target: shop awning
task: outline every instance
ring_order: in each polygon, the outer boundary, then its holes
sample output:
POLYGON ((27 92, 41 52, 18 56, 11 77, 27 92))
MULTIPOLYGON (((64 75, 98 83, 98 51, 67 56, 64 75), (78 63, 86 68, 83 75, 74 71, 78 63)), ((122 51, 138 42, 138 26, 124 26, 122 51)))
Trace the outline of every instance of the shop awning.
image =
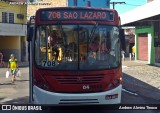
POLYGON ((151 17, 155 16, 160 14, 160 7, 159 9, 160 5, 160 0, 154 0, 154 1, 147 3, 144 5, 136 8, 132 10, 127 12, 120 15, 121 21, 122 26, 125 25, 136 22, 137 21, 145 19, 151 17))

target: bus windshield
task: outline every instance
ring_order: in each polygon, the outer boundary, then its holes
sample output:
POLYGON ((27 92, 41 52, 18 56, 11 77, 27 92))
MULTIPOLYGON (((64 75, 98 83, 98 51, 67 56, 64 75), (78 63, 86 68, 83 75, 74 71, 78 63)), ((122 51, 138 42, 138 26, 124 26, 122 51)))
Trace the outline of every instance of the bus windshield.
POLYGON ((100 25, 97 24, 93 25, 64 25, 58 24, 56 25, 39 25, 36 27, 36 31, 34 44, 35 48, 34 52, 35 56, 35 62, 38 67, 50 69, 55 70, 98 70, 115 68, 119 66, 121 60, 120 53, 120 48, 119 31, 117 27, 116 26, 100 25))

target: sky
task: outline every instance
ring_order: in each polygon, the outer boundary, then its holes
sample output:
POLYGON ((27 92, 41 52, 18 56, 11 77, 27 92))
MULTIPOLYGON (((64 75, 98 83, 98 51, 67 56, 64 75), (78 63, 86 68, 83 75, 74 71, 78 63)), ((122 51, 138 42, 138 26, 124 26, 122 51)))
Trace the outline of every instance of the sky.
MULTIPOLYGON (((109 2, 124 2, 127 4, 117 4, 116 3, 115 8, 118 12, 118 14, 122 14, 128 11, 143 5, 147 3, 147 0, 112 0, 109 2)), ((110 4, 110 8, 113 8, 113 4, 110 4)))

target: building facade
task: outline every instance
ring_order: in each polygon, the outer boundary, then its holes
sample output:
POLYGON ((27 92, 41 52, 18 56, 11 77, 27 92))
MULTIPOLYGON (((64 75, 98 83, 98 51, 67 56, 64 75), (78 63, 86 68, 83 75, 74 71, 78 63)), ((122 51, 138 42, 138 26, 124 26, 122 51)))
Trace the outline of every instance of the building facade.
POLYGON ((68 0, 28 0, 27 5, 27 19, 28 21, 30 17, 35 15, 35 12, 40 8, 44 8, 59 7, 66 7, 68 4, 68 0))
POLYGON ((146 4, 142 6, 128 12, 121 15, 120 16, 122 21, 122 25, 125 26, 135 26, 135 41, 136 51, 136 55, 135 59, 138 60, 147 61, 148 63, 149 64, 160 65, 160 11, 156 9, 160 3, 160 1, 159 0, 155 0, 151 1, 148 0, 146 4), (127 19, 125 18, 128 17, 127 19))
POLYGON ((26 5, 14 4, 12 0, 12 2, 8 1, 0 1, 0 52, 1 50, 4 56, 4 61, 8 61, 9 58, 11 53, 15 54, 15 57, 17 57, 18 61, 26 61, 27 59, 26 39, 27 30, 26 27, 26 7, 27 9, 26 5))
POLYGON ((136 59, 147 61, 151 64, 160 64, 160 28, 159 30, 160 26, 160 14, 158 15, 150 18, 156 20, 156 21, 145 22, 145 24, 141 26, 137 26, 136 29, 136 37, 135 37, 137 45, 136 59))
POLYGON ((68 6, 75 6, 88 7, 104 8, 110 8, 110 0, 99 0, 101 1, 93 0, 68 0, 68 6))
POLYGON ((154 1, 152 0, 147 0, 147 3, 154 1))

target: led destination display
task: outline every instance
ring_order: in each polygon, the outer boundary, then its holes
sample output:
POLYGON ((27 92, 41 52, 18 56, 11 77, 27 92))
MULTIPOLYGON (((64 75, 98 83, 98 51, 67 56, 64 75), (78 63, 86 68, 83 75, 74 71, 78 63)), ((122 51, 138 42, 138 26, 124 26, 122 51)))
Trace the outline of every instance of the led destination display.
POLYGON ((113 12, 112 11, 98 10, 44 10, 46 11, 41 11, 41 16, 40 14, 41 20, 58 20, 56 19, 63 20, 73 20, 71 19, 76 20, 93 20, 97 21, 95 20, 99 21, 97 20, 106 21, 112 21, 114 20, 113 16, 113 12))

